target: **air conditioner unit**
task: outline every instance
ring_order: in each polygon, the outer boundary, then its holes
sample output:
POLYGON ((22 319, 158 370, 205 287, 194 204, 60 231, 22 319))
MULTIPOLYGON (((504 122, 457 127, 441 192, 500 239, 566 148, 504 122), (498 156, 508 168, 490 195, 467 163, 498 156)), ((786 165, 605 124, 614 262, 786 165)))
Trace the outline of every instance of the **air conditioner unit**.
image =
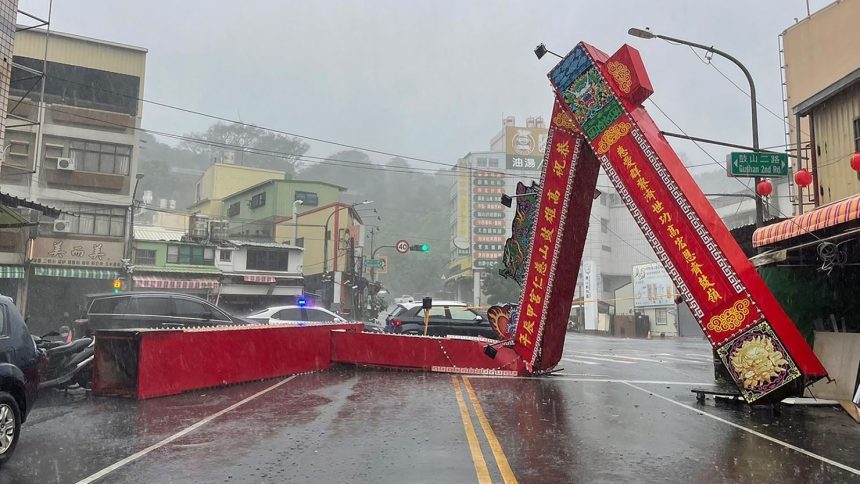
POLYGON ((60 157, 62 158, 57 158, 57 170, 76 171, 76 160, 71 158, 64 158, 60 157))
POLYGON ((60 232, 65 233, 71 231, 71 222, 67 220, 55 220, 53 224, 53 232, 60 232))

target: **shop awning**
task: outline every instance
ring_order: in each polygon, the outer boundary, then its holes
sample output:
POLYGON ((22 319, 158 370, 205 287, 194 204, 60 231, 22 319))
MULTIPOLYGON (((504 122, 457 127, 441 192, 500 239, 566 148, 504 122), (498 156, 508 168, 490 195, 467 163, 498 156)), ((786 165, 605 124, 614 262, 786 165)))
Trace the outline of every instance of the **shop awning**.
POLYGON ((22 198, 17 197, 6 193, 0 192, 0 205, 11 207, 23 207, 37 210, 46 216, 53 218, 59 218, 62 213, 65 213, 58 209, 41 204, 22 198))
POLYGON ((39 276, 69 278, 92 279, 114 279, 118 276, 116 270, 93 268, 73 267, 45 266, 34 266, 34 275, 39 276))
POLYGON ((245 282, 268 283, 275 283, 277 279, 273 276, 269 275, 257 275, 247 274, 242 276, 245 282))
POLYGON ((757 229, 754 233, 752 239, 753 247, 761 247, 841 224, 860 219, 860 194, 853 197, 821 207, 812 211, 775 224, 757 229))
POLYGON ((4 265, 0 265, 0 279, 20 279, 24 278, 24 268, 21 266, 4 265))
POLYGON ((189 278, 191 279, 154 276, 135 275, 133 278, 136 288, 163 289, 216 289, 220 283, 217 279, 207 278, 189 278))

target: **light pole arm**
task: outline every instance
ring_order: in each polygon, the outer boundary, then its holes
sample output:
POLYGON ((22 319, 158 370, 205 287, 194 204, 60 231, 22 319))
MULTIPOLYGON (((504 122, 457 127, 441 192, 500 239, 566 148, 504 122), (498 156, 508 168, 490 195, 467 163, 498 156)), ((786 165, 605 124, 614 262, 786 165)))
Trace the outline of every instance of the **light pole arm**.
POLYGON ((380 249, 387 248, 397 248, 393 245, 383 245, 376 248, 372 251, 371 258, 375 260, 375 256, 380 249))

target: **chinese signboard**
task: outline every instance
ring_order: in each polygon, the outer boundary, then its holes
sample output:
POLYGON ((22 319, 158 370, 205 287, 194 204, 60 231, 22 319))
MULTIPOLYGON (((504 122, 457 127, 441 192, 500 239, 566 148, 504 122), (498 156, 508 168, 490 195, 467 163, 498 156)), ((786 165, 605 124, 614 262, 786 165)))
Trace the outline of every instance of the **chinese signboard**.
MULTIPOLYGON (((572 116, 579 131, 584 134, 588 148, 597 158, 654 250, 673 283, 685 300, 748 402, 754 402, 782 388, 791 392, 795 380, 803 374, 813 380, 827 375, 825 369, 753 268, 672 149, 641 105, 653 91, 637 50, 625 45, 611 56, 581 42, 548 74, 557 94, 563 99, 565 112, 572 116), (757 359, 766 354, 766 365, 757 359)), ((532 250, 541 243, 535 235, 532 250)), ((544 195, 553 188, 544 185, 544 195)))
POLYGON ((788 157, 786 153, 745 152, 731 152, 728 159, 727 168, 728 175, 732 177, 783 177, 788 176, 788 157))
POLYGON ((502 256, 502 251, 505 238, 505 221, 504 206, 499 202, 504 191, 504 174, 499 172, 473 170, 471 175, 472 183, 471 212, 467 215, 471 216, 472 235, 471 240, 472 268, 492 268, 502 256))
POLYGON ((547 142, 548 130, 545 128, 517 127, 507 126, 505 130, 506 158, 506 165, 508 170, 531 170, 536 171, 542 168, 541 164, 544 157, 544 150, 547 142))
POLYGON ((112 242, 72 239, 61 239, 46 237, 35 238, 33 243, 32 262, 47 265, 62 265, 96 267, 122 267, 123 244, 119 242, 112 242))
POLYGON ((578 273, 586 235, 578 229, 587 226, 599 165, 568 115, 564 113, 560 102, 556 101, 551 122, 541 178, 541 185, 526 263, 525 277, 514 338, 514 349, 524 360, 529 371, 549 370, 560 361, 576 280, 569 275, 578 273))
POLYGON ((675 289, 671 279, 661 264, 653 263, 638 265, 633 267, 633 277, 634 307, 640 307, 665 306, 674 305, 675 289))

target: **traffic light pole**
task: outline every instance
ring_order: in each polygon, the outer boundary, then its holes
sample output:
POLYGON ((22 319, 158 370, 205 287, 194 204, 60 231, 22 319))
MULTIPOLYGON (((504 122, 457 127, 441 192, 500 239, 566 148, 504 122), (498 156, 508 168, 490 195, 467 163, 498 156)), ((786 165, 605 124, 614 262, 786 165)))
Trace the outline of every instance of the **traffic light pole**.
MULTIPOLYGON (((373 250, 371 254, 371 259, 375 259, 377 257, 375 257, 378 251, 384 248, 396 248, 396 246, 392 245, 383 245, 373 249, 373 250)), ((371 282, 376 282, 375 279, 375 269, 371 267, 371 282)))

